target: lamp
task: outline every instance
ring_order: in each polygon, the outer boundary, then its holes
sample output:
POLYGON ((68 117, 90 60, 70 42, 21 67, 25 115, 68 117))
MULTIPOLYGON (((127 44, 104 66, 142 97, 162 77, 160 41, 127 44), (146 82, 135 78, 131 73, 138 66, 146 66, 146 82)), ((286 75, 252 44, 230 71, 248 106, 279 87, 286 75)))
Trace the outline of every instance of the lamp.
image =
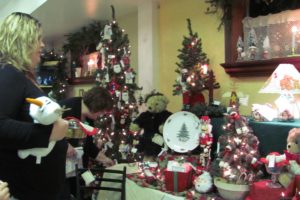
POLYGON ((279 93, 280 96, 275 102, 279 113, 278 117, 283 121, 289 121, 295 118, 299 118, 299 109, 298 104, 295 100, 293 94, 300 94, 300 74, 293 64, 279 64, 278 66, 266 82, 259 92, 260 93, 279 93))

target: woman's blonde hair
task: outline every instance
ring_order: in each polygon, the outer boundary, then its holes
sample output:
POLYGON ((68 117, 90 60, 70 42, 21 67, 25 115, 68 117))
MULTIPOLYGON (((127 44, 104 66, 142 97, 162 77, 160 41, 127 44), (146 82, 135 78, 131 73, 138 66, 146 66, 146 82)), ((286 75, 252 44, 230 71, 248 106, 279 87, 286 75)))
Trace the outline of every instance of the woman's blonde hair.
POLYGON ((32 65, 31 56, 34 50, 40 42, 42 33, 41 25, 39 21, 30 15, 28 14, 18 12, 14 12, 7 17, 5 19, 1 25, 0 30, 0 63, 6 63, 14 65, 18 69, 22 71, 32 73, 32 65))

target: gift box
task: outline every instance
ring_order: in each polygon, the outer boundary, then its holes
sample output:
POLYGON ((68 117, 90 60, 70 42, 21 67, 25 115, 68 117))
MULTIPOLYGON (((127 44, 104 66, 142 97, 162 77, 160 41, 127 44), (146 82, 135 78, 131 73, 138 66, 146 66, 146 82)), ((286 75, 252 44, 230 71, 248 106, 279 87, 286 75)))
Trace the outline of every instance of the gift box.
POLYGON ((285 191, 285 188, 271 188, 267 186, 267 182, 268 183, 272 180, 262 180, 252 184, 250 187, 250 192, 248 196, 247 196, 245 200, 280 200, 282 196, 282 195, 285 191))
POLYGON ((192 171, 193 173, 192 167, 191 167, 187 165, 185 167, 184 165, 185 171, 183 172, 175 171, 171 171, 167 169, 164 170, 165 180, 165 184, 166 190, 172 191, 175 192, 181 192, 183 191, 191 188, 193 184, 192 183, 192 171))

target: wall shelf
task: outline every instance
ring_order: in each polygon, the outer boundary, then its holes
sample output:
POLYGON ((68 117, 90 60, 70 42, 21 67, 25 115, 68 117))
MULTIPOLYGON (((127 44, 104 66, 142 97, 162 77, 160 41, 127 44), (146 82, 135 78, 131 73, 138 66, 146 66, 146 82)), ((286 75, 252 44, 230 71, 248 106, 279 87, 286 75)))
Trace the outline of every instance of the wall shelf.
POLYGON ((94 76, 90 76, 88 77, 81 77, 77 78, 69 79, 69 84, 73 85, 86 84, 91 84, 95 83, 95 78, 94 76))
POLYGON ((300 56, 296 56, 298 57, 292 57, 276 58, 265 60, 242 61, 238 62, 227 63, 223 63, 220 65, 224 68, 225 72, 234 77, 235 76, 269 76, 276 68, 279 64, 286 63, 293 64, 300 72, 300 56))
POLYGON ((265 60, 250 60, 237 62, 237 52, 236 47, 237 41, 239 36, 243 36, 243 26, 242 21, 247 14, 248 7, 247 0, 239 0, 227 5, 226 9, 227 13, 224 23, 225 45, 225 63, 220 64, 226 72, 231 76, 239 77, 243 76, 244 77, 265 76, 269 76, 276 68, 279 64, 284 63, 294 64, 296 68, 300 71, 300 56, 294 57, 290 57, 276 58, 265 60))

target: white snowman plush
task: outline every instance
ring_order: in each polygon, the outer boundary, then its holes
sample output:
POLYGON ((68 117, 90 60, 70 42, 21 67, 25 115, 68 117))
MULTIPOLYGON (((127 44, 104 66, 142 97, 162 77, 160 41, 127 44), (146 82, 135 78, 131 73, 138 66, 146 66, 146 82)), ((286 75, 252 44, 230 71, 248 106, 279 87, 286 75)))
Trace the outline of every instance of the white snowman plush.
POLYGON ((208 172, 204 171, 203 172, 203 173, 194 180, 194 183, 196 191, 200 193, 205 193, 211 190, 213 184, 211 175, 208 172))
MULTIPOLYGON (((34 99, 30 98, 26 98, 26 101, 30 103, 30 115, 34 120, 35 123, 39 123, 45 125, 49 125, 53 123, 58 119, 61 118, 62 114, 64 110, 60 105, 53 101, 49 98, 45 96, 44 96, 34 99)), ((24 159, 30 155, 35 156, 36 158, 36 163, 39 164, 41 163, 41 158, 46 156, 51 152, 54 147, 56 142, 54 141, 50 141, 48 147, 46 148, 34 148, 30 149, 18 150, 18 156, 22 159, 24 159)))

